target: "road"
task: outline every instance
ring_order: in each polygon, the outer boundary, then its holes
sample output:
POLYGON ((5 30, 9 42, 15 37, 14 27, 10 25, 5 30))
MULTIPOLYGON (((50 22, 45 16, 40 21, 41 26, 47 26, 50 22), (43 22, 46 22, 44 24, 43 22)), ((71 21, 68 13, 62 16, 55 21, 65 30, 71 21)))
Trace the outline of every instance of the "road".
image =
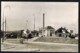
POLYGON ((4 44, 1 44, 1 50, 4 51, 25 51, 23 52, 28 51, 35 51, 40 52, 40 51, 44 52, 44 51, 49 52, 53 51, 51 52, 78 52, 78 45, 76 44, 66 44, 60 43, 56 43, 42 42, 34 42, 30 41, 32 42, 28 41, 24 41, 24 44, 16 43, 18 44, 14 43, 11 43, 7 41, 5 41, 4 44))

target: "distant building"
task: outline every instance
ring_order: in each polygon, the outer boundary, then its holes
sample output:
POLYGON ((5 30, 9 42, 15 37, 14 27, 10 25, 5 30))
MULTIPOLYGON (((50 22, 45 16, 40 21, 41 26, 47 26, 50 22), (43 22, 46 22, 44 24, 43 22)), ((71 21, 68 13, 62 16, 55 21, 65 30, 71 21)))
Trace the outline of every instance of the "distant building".
POLYGON ((64 28, 63 27, 59 28, 59 29, 55 31, 56 36, 63 37, 67 37, 71 34, 70 33, 64 26, 64 28))
POLYGON ((49 36, 54 36, 55 32, 55 29, 53 28, 54 27, 48 26, 43 29, 40 30, 44 33, 42 34, 41 35, 46 37, 49 36))
POLYGON ((35 30, 31 31, 31 32, 33 35, 33 37, 38 37, 39 35, 39 31, 35 30))

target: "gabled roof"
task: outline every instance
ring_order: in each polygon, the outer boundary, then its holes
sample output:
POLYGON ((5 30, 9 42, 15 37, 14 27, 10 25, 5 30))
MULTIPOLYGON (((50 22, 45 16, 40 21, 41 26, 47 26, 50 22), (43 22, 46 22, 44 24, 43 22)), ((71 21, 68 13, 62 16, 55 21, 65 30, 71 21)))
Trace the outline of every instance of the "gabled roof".
MULTIPOLYGON (((53 30, 54 30, 56 29, 51 26, 48 26, 43 29, 47 30, 47 29, 50 30, 48 29, 53 30)), ((42 30, 43 28, 40 29, 42 30)))
POLYGON ((45 27, 48 29, 55 29, 53 27, 49 26, 45 27))
POLYGON ((57 33, 62 33, 62 29, 63 31, 64 29, 65 33, 69 33, 67 29, 64 27, 65 28, 62 27, 55 31, 57 33))

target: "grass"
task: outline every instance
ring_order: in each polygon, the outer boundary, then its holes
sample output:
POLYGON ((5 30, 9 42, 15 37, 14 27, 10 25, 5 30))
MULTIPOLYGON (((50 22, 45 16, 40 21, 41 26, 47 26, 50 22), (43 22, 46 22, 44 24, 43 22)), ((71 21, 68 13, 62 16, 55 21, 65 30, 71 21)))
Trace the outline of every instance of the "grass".
POLYGON ((40 38, 35 40, 35 41, 42 42, 47 42, 60 43, 65 43, 74 44, 78 44, 78 40, 77 39, 73 39, 61 37, 55 37, 57 38, 51 37, 40 37, 40 38))
MULTIPOLYGON (((35 42, 46 42, 59 43, 63 43, 74 44, 78 44, 78 39, 73 39, 61 37, 54 37, 56 38, 52 37, 41 37, 37 39, 36 38, 35 42)), ((20 39, 7 39, 6 41, 13 43, 20 43, 20 39)))

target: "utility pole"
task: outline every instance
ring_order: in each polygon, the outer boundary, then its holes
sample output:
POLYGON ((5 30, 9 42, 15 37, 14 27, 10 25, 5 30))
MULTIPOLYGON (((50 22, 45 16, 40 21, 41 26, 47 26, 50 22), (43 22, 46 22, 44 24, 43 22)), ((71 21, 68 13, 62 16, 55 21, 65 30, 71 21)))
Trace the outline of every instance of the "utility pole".
POLYGON ((28 29, 28 20, 26 20, 26 29, 28 29))
POLYGON ((34 31, 35 29, 35 15, 34 17, 34 31))
POLYGON ((4 41, 4 9, 3 11, 3 33, 2 40, 2 44, 4 41))
POLYGON ((11 7, 7 5, 7 6, 4 7, 3 12, 3 32, 5 33, 3 33, 2 44, 4 42, 6 33, 6 17, 4 16, 4 12, 5 8, 9 7, 9 8, 11 7))
POLYGON ((34 36, 36 36, 35 29, 35 14, 34 17, 34 36))
MULTIPOLYGON (((6 21, 6 16, 5 19, 5 28, 4 32, 5 30, 4 35, 7 35, 6 34, 6 24, 7 26, 6 21)), ((4 40, 6 40, 6 37, 4 36, 4 40)))
POLYGON ((34 17, 34 32, 35 30, 35 15, 33 15, 34 17))

